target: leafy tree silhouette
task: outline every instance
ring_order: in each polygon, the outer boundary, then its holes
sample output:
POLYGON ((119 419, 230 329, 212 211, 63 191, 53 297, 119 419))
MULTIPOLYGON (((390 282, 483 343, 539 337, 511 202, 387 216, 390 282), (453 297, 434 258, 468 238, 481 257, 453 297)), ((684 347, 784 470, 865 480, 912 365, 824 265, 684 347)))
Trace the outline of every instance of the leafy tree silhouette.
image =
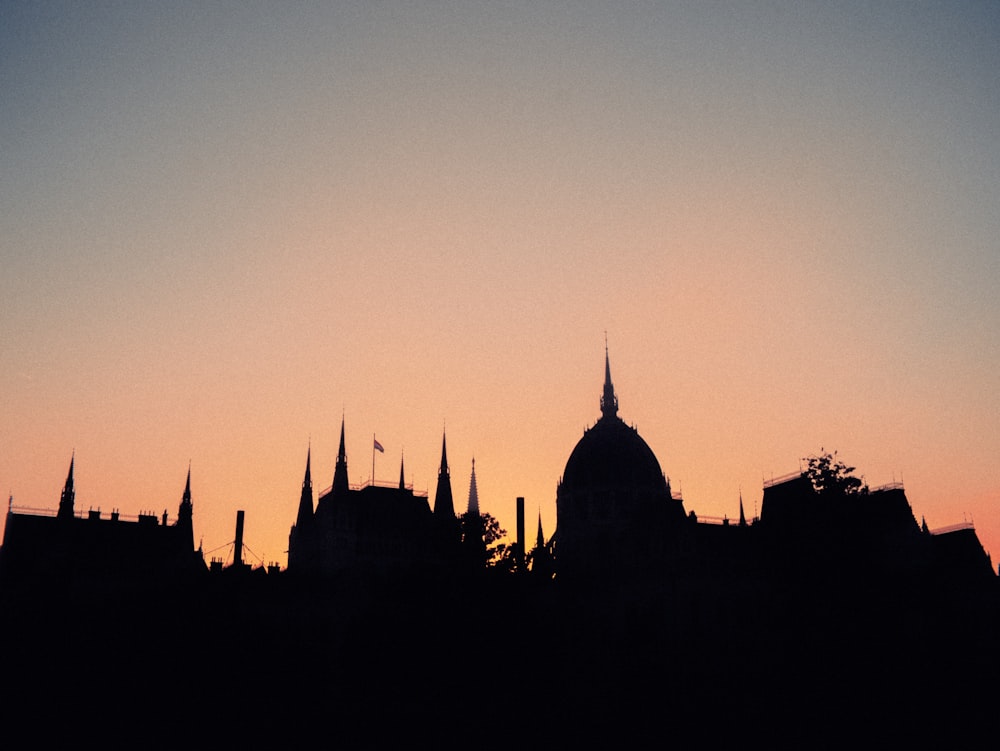
POLYGON ((852 475, 856 467, 848 466, 839 459, 836 450, 832 454, 821 447, 820 454, 803 458, 807 463, 806 474, 809 478, 815 491, 820 495, 841 497, 848 496, 855 496, 867 492, 867 488, 862 479, 852 475))

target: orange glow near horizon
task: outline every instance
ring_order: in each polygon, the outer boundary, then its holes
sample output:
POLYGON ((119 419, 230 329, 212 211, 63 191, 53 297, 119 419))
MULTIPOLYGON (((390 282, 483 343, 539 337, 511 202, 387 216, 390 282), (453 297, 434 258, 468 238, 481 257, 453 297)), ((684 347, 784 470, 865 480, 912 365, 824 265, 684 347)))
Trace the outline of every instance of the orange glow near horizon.
POLYGON ((797 470, 802 457, 833 449, 872 486, 902 480, 915 515, 933 529, 972 520, 987 551, 1000 543, 1000 393, 999 213, 996 207, 998 68, 994 10, 867 9, 864 19, 840 4, 789 15, 768 4, 755 9, 661 7, 623 12, 601 6, 457 9, 390 3, 373 8, 299 9, 273 19, 254 9, 115 13, 70 6, 49 19, 25 7, 4 10, 0 173, 1 486, 18 506, 56 508, 71 454, 76 451, 77 509, 176 515, 190 461, 196 538, 208 555, 227 555, 238 509, 246 510, 245 541, 258 561, 284 564, 309 444, 316 491, 332 482, 341 418, 345 419, 350 481, 370 480, 373 433, 386 449, 375 457, 376 481, 397 482, 402 458, 407 479, 433 503, 442 432, 446 430, 455 506, 464 511, 475 456, 480 505, 514 537, 516 496, 525 496, 529 544, 540 513, 546 535, 556 530, 555 489, 572 447, 598 416, 606 330, 622 419, 637 426, 689 509, 704 517, 737 517, 740 494, 752 515, 765 479, 797 470))

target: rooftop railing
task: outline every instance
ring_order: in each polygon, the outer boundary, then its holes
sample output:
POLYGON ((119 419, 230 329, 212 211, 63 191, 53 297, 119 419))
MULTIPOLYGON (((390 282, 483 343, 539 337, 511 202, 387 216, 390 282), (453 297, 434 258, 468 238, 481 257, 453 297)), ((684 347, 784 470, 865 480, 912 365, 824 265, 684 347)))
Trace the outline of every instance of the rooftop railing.
MULTIPOLYGON (((373 481, 369 480, 363 483, 349 483, 349 490, 358 491, 368 487, 375 487, 390 488, 394 489, 399 487, 399 483, 390 481, 373 481)), ((420 497, 427 497, 427 491, 415 490, 414 485, 410 483, 403 485, 404 489, 413 492, 414 495, 420 497)), ((333 486, 331 485, 319 491, 317 498, 323 497, 329 494, 332 490, 333 486)))
MULTIPOLYGON (((696 520, 700 523, 722 526, 739 526, 739 518, 734 519, 727 516, 704 516, 696 514, 696 520)), ((746 523, 749 527, 757 521, 757 517, 751 518, 747 517, 746 523)))
POLYGON ((930 530, 930 534, 935 535, 939 535, 962 530, 975 529, 974 524, 968 521, 951 525, 930 530))
POLYGON ((890 490, 903 490, 904 486, 902 481, 895 481, 888 483, 875 487, 869 489, 869 492, 883 491, 890 490))
POLYGON ((764 482, 762 487, 767 488, 800 478, 803 474, 802 470, 782 475, 778 477, 772 477, 764 482))
MULTIPOLYGON (((100 519, 136 522, 142 520, 155 519, 158 523, 162 521, 164 515, 151 512, 141 512, 137 514, 125 514, 114 510, 103 515, 100 508, 96 509, 91 508, 87 510, 74 510, 74 517, 81 519, 100 519)), ((50 508, 40 508, 16 505, 9 506, 9 512, 16 514, 47 517, 58 517, 58 510, 50 508)), ((168 524, 176 520, 167 516, 168 524)))

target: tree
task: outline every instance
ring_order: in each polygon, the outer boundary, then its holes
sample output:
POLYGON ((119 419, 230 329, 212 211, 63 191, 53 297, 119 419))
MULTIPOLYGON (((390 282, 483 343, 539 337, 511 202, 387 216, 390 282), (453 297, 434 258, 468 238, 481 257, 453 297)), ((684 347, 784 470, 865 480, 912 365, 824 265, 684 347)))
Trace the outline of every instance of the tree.
POLYGON ((853 475, 855 467, 848 466, 838 458, 836 451, 830 453, 821 448, 820 454, 804 458, 808 466, 806 473, 810 480, 814 489, 818 494, 826 496, 853 496, 866 492, 867 488, 862 479, 853 475))
POLYGON ((499 569, 509 569, 514 558, 514 545, 502 541, 508 534, 492 514, 482 513, 477 517, 463 514, 461 518, 463 546, 470 556, 480 561, 476 566, 499 569))
POLYGON ((507 533, 500 525, 497 519, 488 513, 481 513, 484 544, 486 548, 486 565, 490 568, 504 567, 506 560, 512 552, 513 546, 501 541, 506 537, 507 533))

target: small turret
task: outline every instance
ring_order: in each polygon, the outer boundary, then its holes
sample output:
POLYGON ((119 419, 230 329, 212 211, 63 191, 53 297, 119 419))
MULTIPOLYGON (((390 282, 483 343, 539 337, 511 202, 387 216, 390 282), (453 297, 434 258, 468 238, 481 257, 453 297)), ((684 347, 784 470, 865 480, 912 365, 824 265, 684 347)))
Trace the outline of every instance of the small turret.
POLYGON ((473 457, 472 462, 472 469, 467 509, 468 514, 478 516, 480 515, 476 477, 475 470, 475 460, 473 457))
POLYGON ((436 516, 451 519, 455 519, 455 514, 450 481, 450 473, 447 460, 446 447, 446 439, 443 435, 442 446, 442 454, 438 477, 437 487, 433 512, 436 516))
POLYGON ((313 492, 311 477, 311 444, 307 451, 307 458, 305 471, 296 521, 296 526, 300 529, 307 525, 311 522, 313 514, 313 502, 312 498, 313 492))
POLYGON ((345 446, 345 438, 344 419, 342 419, 339 448, 332 489, 331 494, 336 497, 343 497, 349 490, 349 486, 347 468, 347 460, 345 446))
POLYGON ((185 488, 182 496, 182 500, 179 506, 177 519, 175 526, 184 530, 184 536, 186 544, 193 550, 193 506, 191 494, 191 468, 189 463, 185 488))
POLYGON ((600 404, 603 418, 611 419, 617 416, 618 406, 618 400, 611 380, 610 367, 608 351, 606 341, 606 355, 605 380, 600 404))
POLYGON ((462 540, 465 551, 464 555, 467 563, 472 569, 481 569, 486 565, 487 557, 487 547, 485 541, 485 531, 483 519, 480 513, 475 468, 475 461, 473 457, 467 510, 462 519, 462 540))
POLYGON ((64 487, 62 491, 57 516, 59 518, 74 518, 75 491, 74 484, 74 475, 75 451, 72 456, 68 474, 64 487))

